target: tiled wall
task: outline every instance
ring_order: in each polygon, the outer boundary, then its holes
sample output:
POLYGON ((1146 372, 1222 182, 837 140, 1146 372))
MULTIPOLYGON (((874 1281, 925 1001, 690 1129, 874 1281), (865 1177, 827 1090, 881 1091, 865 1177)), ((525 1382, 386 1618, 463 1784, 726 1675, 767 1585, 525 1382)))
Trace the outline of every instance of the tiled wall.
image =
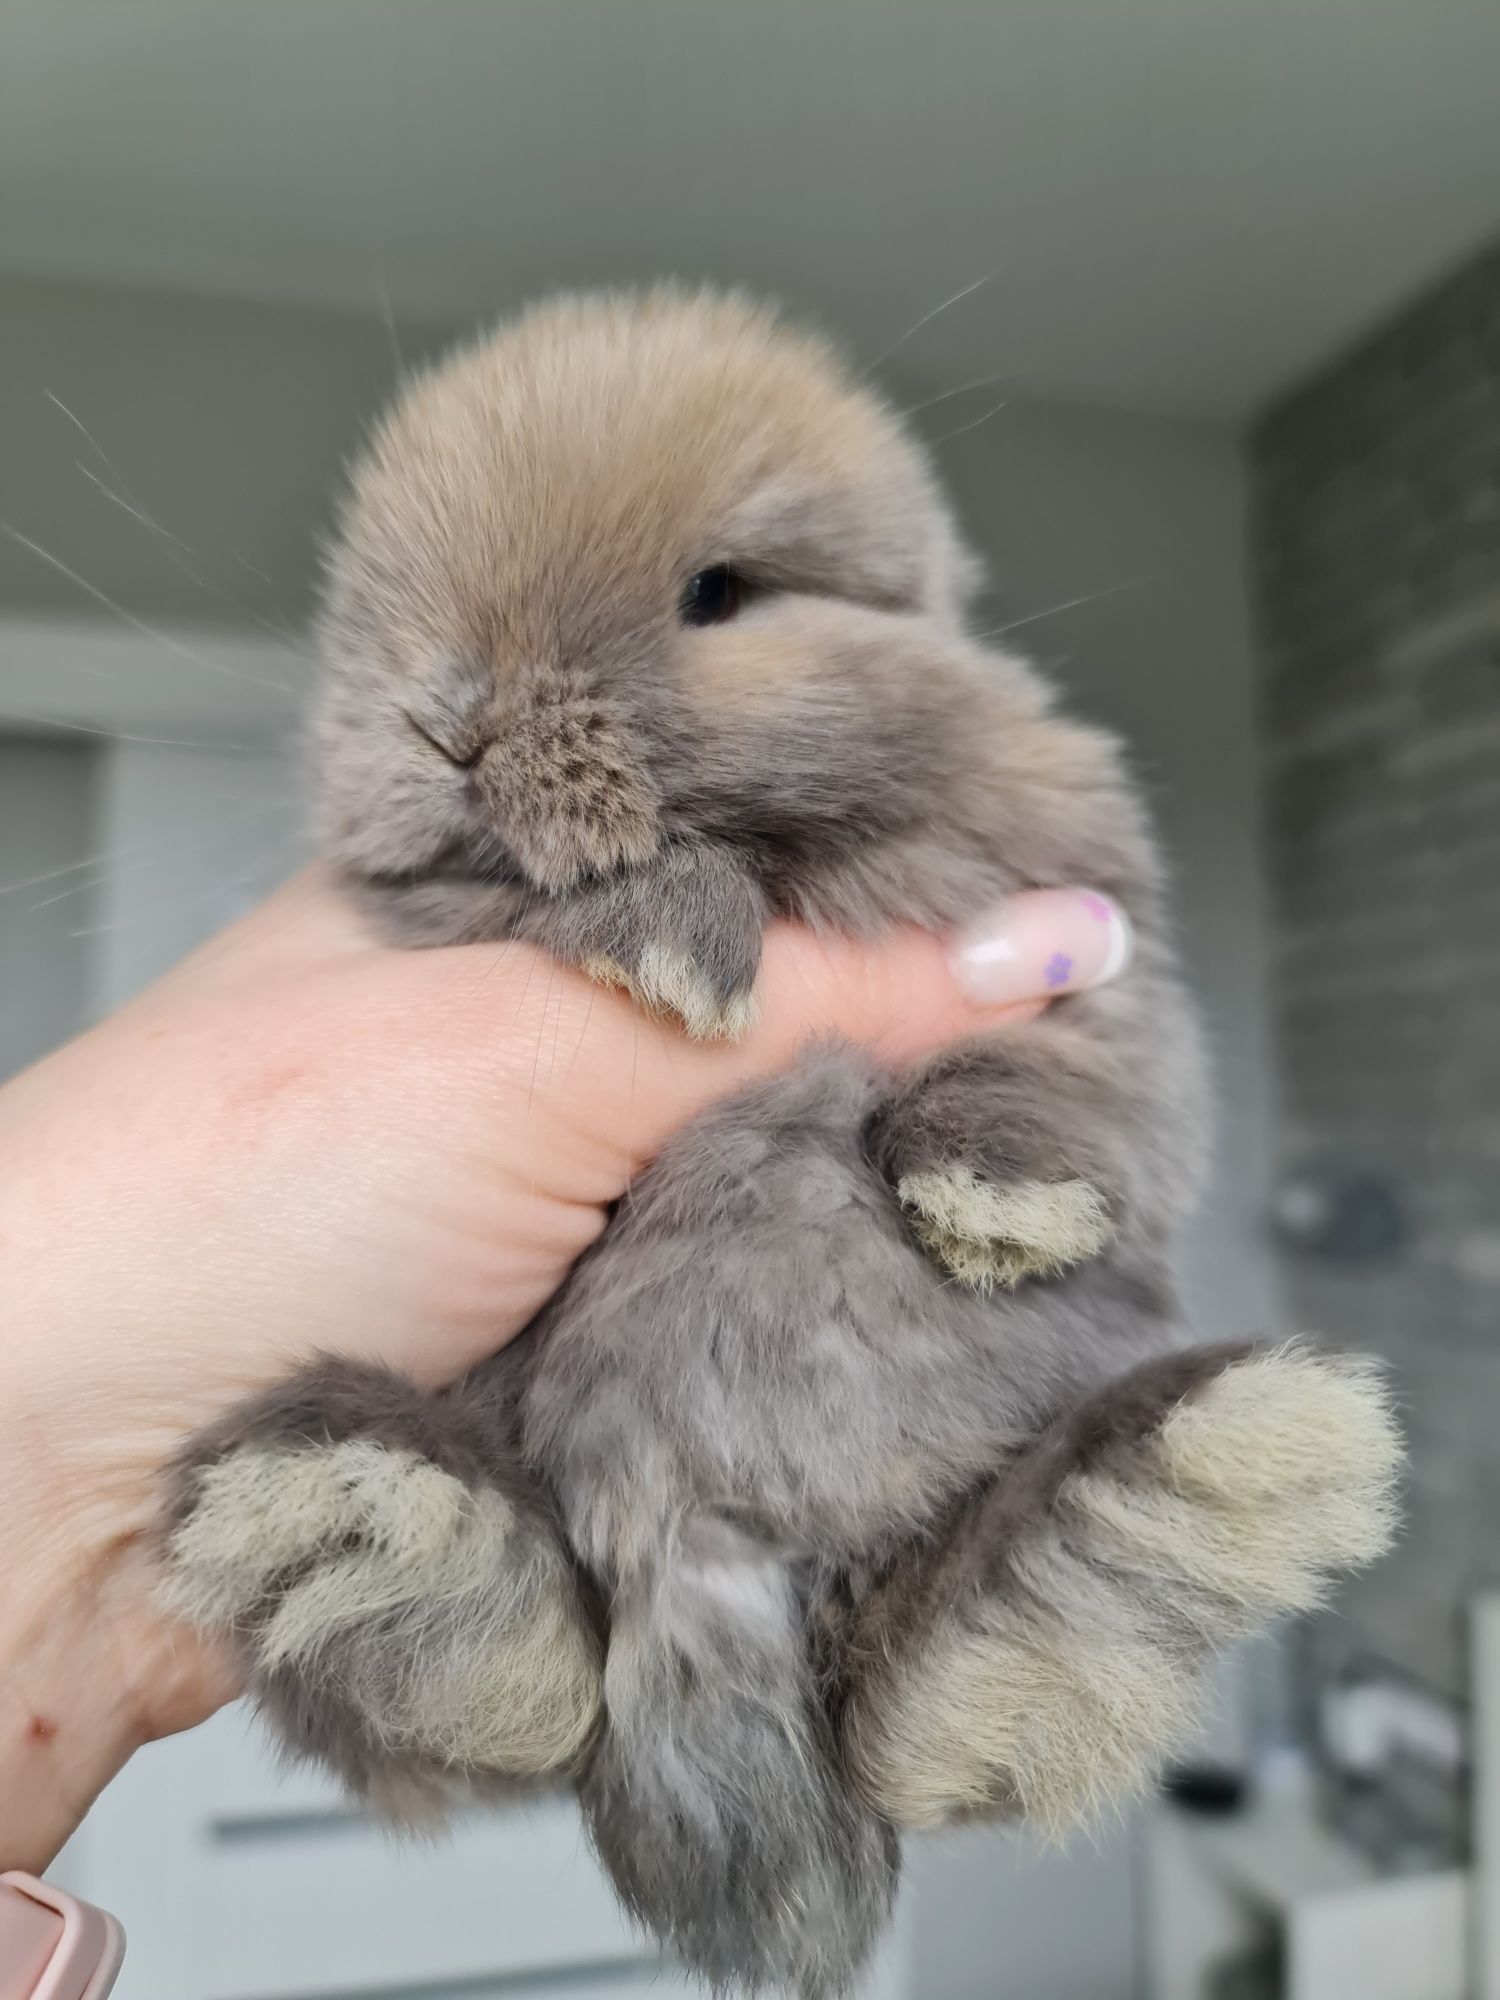
POLYGON ((1287 1254, 1284 1291, 1300 1323, 1389 1356, 1406 1410, 1414 1466, 1401 1551, 1342 1596, 1316 1641, 1326 1656, 1369 1648, 1445 1685, 1461 1680, 1461 1603, 1474 1585, 1500 1577, 1500 250, 1483 258, 1270 413, 1251 441, 1267 763, 1266 832, 1273 902, 1273 1000, 1282 1093, 1282 1167, 1373 1171, 1396 1195, 1408 1232, 1397 1255, 1358 1267, 1287 1254))

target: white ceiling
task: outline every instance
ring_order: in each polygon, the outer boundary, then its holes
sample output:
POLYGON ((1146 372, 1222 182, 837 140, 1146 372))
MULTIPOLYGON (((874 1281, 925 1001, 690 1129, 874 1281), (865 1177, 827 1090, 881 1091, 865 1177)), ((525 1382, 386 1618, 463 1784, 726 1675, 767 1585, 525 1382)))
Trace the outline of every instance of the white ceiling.
POLYGON ((675 273, 744 279, 835 322, 872 358, 929 308, 984 273, 992 280, 913 335, 902 354, 909 377, 937 391, 978 376, 1077 399, 1208 414, 1243 414, 1500 229, 1500 5, 1491 0, 683 0, 45 0, 5 0, 0 26, 0 268, 355 305, 431 319, 471 318, 558 283, 675 273))

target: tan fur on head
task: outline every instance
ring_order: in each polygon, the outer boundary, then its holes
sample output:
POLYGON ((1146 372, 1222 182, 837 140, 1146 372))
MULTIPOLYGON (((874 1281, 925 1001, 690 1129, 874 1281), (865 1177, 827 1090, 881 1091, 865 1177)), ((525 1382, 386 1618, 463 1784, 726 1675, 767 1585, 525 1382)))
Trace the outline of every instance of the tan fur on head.
POLYGON ((773 310, 739 296, 665 287, 637 293, 566 295, 533 309, 418 380, 384 423, 356 474, 346 524, 355 566, 348 581, 396 598, 402 626, 391 636, 418 660, 460 639, 513 668, 551 656, 558 641, 554 612, 572 637, 586 619, 615 620, 605 590, 669 592, 686 574, 732 549, 764 567, 809 551, 825 566, 844 560, 850 596, 954 612, 970 578, 928 471, 880 399, 854 382, 825 340, 790 329, 773 310), (441 567, 425 573, 417 558, 440 551, 441 567))
POLYGON ((799 644, 797 622, 835 605, 922 612, 954 637, 974 573, 922 454, 877 396, 845 370, 829 346, 743 298, 665 287, 650 292, 567 296, 531 311, 412 383, 356 469, 329 575, 322 635, 332 671, 323 710, 325 845, 357 873, 398 872, 433 861, 473 825, 476 796, 492 831, 535 883, 556 892, 587 874, 645 861, 663 838, 658 725, 675 704, 694 727, 786 702, 790 682, 828 670, 827 644, 799 644), (779 595, 784 614, 771 644, 722 647, 717 633, 684 629, 677 611, 692 575, 723 562, 779 595))

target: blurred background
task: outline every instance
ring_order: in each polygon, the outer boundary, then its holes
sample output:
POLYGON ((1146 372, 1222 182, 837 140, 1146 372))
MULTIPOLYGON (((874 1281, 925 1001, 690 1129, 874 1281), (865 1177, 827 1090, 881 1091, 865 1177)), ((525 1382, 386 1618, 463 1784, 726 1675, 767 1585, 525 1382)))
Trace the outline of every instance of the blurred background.
MULTIPOLYGON (((303 637, 340 468, 403 373, 526 299, 560 286, 676 275, 744 283, 831 327, 928 437, 992 577, 982 614, 1128 737, 1174 856, 1184 951, 1210 1024, 1221 1092, 1216 1176, 1192 1245, 1192 1302, 1205 1335, 1307 1327, 1389 1357, 1413 1444, 1408 1521, 1400 1551, 1320 1616, 1227 1668, 1199 1761, 1157 1798, 1061 1852, 1004 1829, 915 1843, 901 1928, 869 1991, 892 2000, 1496 2000, 1500 1995, 1500 1629, 1485 1591, 1500 1571, 1500 1034, 1500 6, 1465 0, 989 0, 603 0, 524 3, 6 0, 0 15, 0 1074, 14 1070, 127 995, 294 866, 301 851, 298 721, 312 670, 303 637)), ((235 1715, 143 1755, 69 1849, 59 1876, 120 1913, 131 1934, 127 2000, 271 2000, 271 1996, 588 2000, 687 1990, 623 1927, 562 1803, 467 1823, 446 1849, 394 1849, 311 1779, 283 1780, 235 1715)))

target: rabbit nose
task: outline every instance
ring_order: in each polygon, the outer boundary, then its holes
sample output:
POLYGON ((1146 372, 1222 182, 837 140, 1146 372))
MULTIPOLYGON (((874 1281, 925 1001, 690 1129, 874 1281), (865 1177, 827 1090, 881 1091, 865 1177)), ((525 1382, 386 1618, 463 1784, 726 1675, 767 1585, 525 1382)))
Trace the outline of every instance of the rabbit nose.
POLYGON ((473 777, 489 819, 499 837, 515 853, 528 877, 553 894, 569 888, 584 874, 603 873, 651 858, 660 840, 657 787, 631 735, 606 710, 589 700, 541 701, 510 711, 476 764, 473 777))

